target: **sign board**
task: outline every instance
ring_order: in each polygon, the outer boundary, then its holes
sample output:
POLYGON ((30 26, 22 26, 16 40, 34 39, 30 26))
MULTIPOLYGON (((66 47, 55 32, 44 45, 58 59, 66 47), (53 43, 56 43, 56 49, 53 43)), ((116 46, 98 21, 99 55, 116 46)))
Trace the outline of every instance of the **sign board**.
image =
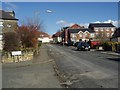
POLYGON ((103 47, 99 47, 99 50, 103 50, 103 47))
POLYGON ((22 52, 20 51, 12 51, 12 54, 13 56, 18 55, 22 55, 22 52))

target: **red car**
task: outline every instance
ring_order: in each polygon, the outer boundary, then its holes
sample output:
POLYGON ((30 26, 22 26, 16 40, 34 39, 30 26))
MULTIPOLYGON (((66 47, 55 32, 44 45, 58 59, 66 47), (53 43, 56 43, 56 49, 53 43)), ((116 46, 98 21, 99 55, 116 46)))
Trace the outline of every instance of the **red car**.
POLYGON ((100 45, 100 41, 91 41, 91 48, 96 48, 96 46, 100 45))

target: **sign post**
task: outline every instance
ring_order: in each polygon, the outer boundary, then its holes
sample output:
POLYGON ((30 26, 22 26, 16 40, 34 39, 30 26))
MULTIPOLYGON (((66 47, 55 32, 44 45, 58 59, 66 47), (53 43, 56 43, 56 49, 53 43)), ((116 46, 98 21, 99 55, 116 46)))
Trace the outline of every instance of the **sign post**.
POLYGON ((18 56, 22 55, 22 52, 20 51, 12 51, 12 55, 15 63, 15 58, 13 57, 17 56, 17 59, 19 63, 19 57, 18 56))

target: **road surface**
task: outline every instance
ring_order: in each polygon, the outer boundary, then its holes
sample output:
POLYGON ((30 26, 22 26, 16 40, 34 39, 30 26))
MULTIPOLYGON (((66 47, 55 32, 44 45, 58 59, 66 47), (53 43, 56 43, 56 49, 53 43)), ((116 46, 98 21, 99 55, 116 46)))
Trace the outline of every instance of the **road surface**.
POLYGON ((79 88, 118 88, 118 65, 120 58, 118 58, 118 56, 103 54, 105 53, 101 53, 101 51, 75 51, 77 50, 73 47, 69 47, 57 45, 48 45, 47 48, 48 48, 48 52, 53 59, 54 59, 57 66, 60 72, 60 75, 63 76, 63 85, 66 84, 66 86, 70 87, 79 88))
POLYGON ((49 44, 47 45, 42 45, 40 55, 37 56, 39 57, 34 58, 34 61, 29 64, 29 63, 27 60, 28 65, 21 66, 21 64, 17 64, 13 65, 15 63, 11 64, 7 64, 3 65, 2 74, 3 88, 61 88, 61 85, 65 87, 76 88, 118 88, 118 66, 119 60, 118 56, 113 55, 109 55, 105 53, 101 53, 101 51, 75 51, 77 50, 73 47, 71 47, 56 45, 49 44), (56 72, 57 74, 57 75, 55 74, 56 72), (54 70, 53 68, 54 66, 54 70), (57 76, 58 74, 58 78, 57 76))

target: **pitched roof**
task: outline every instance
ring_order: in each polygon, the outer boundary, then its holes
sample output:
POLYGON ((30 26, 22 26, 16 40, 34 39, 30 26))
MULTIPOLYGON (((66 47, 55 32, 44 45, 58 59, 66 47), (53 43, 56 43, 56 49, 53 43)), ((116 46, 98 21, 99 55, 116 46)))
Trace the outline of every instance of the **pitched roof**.
POLYGON ((54 33, 52 37, 59 37, 61 34, 61 32, 59 31, 55 33, 55 35, 54 33))
POLYGON ((89 28, 92 27, 116 27, 111 23, 90 23, 89 28))
POLYGON ((113 37, 120 37, 120 27, 117 29, 116 29, 113 35, 113 37))
POLYGON ((45 37, 49 37, 51 36, 46 33, 42 31, 40 31, 40 36, 38 37, 42 38, 45 37))
POLYGON ((70 33, 78 33, 80 31, 84 32, 87 31, 90 33, 94 33, 95 31, 92 30, 87 28, 82 28, 78 29, 68 29, 70 33))
POLYGON ((70 27, 68 25, 67 27, 63 27, 64 30, 70 27))
POLYGON ((0 10, 0 19, 7 20, 19 20, 15 18, 16 17, 11 15, 10 16, 11 12, 5 12, 4 10, 0 10))
POLYGON ((74 29, 75 28, 84 28, 84 27, 77 24, 72 24, 74 25, 71 26, 69 27, 74 29))

